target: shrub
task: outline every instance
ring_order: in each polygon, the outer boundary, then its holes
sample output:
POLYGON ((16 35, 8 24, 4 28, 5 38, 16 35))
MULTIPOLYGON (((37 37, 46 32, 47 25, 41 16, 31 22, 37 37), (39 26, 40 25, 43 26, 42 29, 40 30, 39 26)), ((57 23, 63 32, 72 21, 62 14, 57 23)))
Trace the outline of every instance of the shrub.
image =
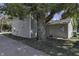
POLYGON ((3 28, 1 29, 6 30, 10 30, 11 29, 11 25, 5 24, 3 24, 3 28))
POLYGON ((77 32, 73 32, 73 36, 76 37, 77 37, 77 32))

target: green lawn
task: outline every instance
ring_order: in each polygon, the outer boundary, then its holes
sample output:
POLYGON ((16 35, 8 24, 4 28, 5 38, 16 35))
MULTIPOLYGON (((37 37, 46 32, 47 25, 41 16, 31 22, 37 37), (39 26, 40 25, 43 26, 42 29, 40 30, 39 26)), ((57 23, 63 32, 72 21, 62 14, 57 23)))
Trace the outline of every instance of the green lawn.
POLYGON ((77 37, 73 37, 69 40, 73 42, 79 41, 79 33, 77 33, 77 37))

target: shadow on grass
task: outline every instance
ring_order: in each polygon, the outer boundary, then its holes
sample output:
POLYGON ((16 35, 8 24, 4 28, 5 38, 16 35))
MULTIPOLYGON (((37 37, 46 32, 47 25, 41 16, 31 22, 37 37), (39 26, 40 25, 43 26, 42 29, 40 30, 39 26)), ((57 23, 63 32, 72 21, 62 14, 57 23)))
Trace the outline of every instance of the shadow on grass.
MULTIPOLYGON (((72 47, 68 46, 70 45, 65 45, 63 44, 67 41, 63 40, 52 39, 48 39, 44 42, 39 42, 38 40, 34 39, 30 39, 21 37, 15 36, 11 34, 5 34, 4 36, 11 38, 14 40, 16 40, 22 42, 22 43, 32 47, 36 49, 40 50, 52 56, 60 56, 58 55, 63 56, 79 56, 79 48, 76 48, 75 45, 72 47)), ((76 43, 75 42, 75 44, 76 44, 76 43)))

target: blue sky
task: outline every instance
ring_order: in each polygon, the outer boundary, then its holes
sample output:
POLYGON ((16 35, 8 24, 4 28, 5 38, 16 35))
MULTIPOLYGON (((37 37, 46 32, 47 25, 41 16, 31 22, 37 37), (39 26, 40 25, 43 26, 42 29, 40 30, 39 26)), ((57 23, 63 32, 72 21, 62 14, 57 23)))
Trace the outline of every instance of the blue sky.
MULTIPOLYGON (((61 11, 56 13, 55 13, 51 20, 60 20, 64 12, 64 10, 61 11)), ((51 12, 48 12, 48 16, 50 13, 51 12)))
POLYGON ((1 3, 0 2, 0 6, 3 6, 5 4, 1 3))
POLYGON ((57 13, 55 13, 55 14, 51 20, 60 20, 64 12, 65 11, 61 11, 57 13))

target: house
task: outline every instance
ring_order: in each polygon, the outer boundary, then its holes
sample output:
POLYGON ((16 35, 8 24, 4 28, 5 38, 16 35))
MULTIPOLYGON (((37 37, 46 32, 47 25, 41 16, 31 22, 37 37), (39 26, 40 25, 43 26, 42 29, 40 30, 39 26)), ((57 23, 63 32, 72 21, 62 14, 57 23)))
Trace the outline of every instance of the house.
MULTIPOLYGON (((19 20, 19 18, 14 18, 12 25, 12 34, 18 36, 28 38, 33 38, 37 37, 37 21, 33 19, 34 18, 30 15, 29 15, 23 20, 19 20)), ((57 38, 66 38, 64 39, 69 38, 71 38, 73 35, 73 28, 72 23, 70 19, 66 19, 62 20, 53 20, 52 22, 48 22, 46 26, 47 26, 46 33, 47 31, 47 36, 50 37, 51 36, 57 38)))
POLYGON ((57 20, 49 22, 48 21, 47 28, 47 35, 48 37, 61 38, 59 39, 63 38, 61 39, 65 38, 63 39, 71 38, 73 35, 73 28, 72 23, 70 19, 66 19, 62 20, 57 20))
POLYGON ((25 19, 21 20, 18 18, 14 18, 12 24, 12 34, 18 36, 28 38, 33 38, 37 37, 37 24, 36 26, 37 22, 36 20, 34 21, 31 15, 28 15, 25 19))

